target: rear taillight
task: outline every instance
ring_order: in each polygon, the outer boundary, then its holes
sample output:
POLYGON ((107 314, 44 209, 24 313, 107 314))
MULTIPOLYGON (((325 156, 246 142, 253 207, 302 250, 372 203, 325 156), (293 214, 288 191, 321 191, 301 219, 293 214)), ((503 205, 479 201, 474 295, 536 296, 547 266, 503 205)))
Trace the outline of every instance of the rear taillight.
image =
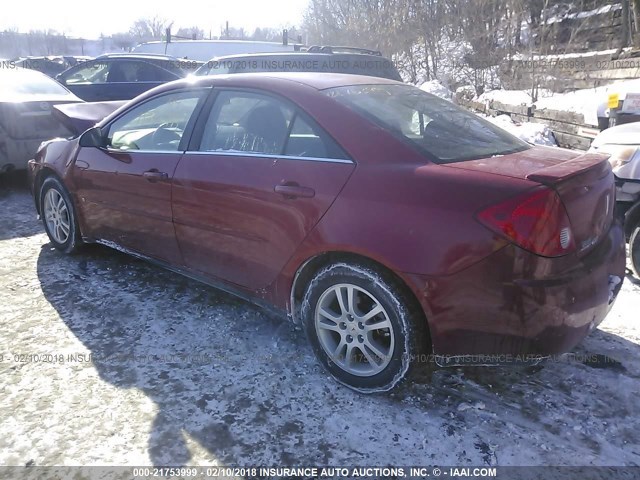
POLYGON ((541 256, 554 257, 565 255, 575 250, 575 244, 568 215, 562 202, 554 190, 546 187, 541 187, 487 208, 477 214, 478 220, 487 227, 521 247, 541 256))

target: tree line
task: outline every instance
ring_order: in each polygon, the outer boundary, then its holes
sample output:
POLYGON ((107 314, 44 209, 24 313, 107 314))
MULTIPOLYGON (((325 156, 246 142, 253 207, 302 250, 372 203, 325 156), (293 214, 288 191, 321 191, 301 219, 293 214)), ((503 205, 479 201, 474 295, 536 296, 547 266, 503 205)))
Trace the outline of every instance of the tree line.
POLYGON ((570 2, 558 0, 310 0, 303 25, 312 43, 335 45, 354 45, 380 50, 400 63, 411 81, 441 79, 443 74, 469 77, 467 82, 474 85, 490 84, 497 65, 506 58, 515 54, 551 54, 593 49, 595 43, 589 40, 594 28, 602 28, 602 36, 607 48, 622 48, 634 44, 640 48, 640 0, 575 0, 570 2))

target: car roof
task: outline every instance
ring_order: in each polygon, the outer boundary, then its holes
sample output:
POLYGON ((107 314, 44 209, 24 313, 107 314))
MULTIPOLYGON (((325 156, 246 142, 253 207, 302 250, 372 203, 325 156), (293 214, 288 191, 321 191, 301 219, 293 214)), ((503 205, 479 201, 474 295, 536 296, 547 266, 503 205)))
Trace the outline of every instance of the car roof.
POLYGON ((198 77, 190 77, 186 82, 210 85, 214 85, 218 83, 226 83, 230 85, 234 83, 241 84, 246 87, 253 87, 258 88, 267 84, 279 84, 281 85, 293 82, 300 84, 319 90, 343 86, 378 84, 407 85, 399 81, 384 78, 360 75, 337 73, 315 72, 259 72, 255 73, 247 73, 229 74, 198 77))
POLYGON ((320 57, 324 58, 351 57, 358 59, 363 58, 371 58, 380 61, 390 61, 383 56, 365 53, 341 52, 334 53, 316 52, 261 52, 259 53, 250 53, 236 54, 214 57, 209 61, 220 61, 238 59, 271 57, 279 57, 286 58, 297 57, 301 58, 320 57))
POLYGON ((131 53, 111 53, 109 54, 103 54, 95 58, 97 59, 105 59, 110 58, 117 59, 137 59, 160 60, 164 60, 173 61, 178 60, 177 58, 172 56, 159 54, 151 54, 143 53, 139 54, 131 53))

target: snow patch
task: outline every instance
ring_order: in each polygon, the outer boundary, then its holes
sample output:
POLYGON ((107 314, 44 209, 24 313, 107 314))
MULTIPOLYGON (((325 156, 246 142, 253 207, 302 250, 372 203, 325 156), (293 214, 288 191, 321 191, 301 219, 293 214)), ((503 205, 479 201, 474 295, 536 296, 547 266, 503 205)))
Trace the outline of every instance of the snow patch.
POLYGON ((551 17, 547 19, 546 24, 549 25, 561 22, 566 19, 580 19, 589 18, 594 16, 608 13, 613 11, 622 10, 622 4, 610 4, 602 7, 587 11, 578 12, 572 13, 558 14, 551 17))
POLYGON ((487 103, 493 101, 495 101, 510 105, 528 105, 532 103, 532 98, 530 94, 522 90, 491 90, 480 95, 476 100, 481 103, 487 103))
POLYGON ((549 127, 545 124, 525 122, 523 123, 515 122, 507 115, 501 115, 494 117, 484 117, 489 121, 508 132, 526 142, 532 144, 550 146, 558 146, 553 134, 549 127))
POLYGON ((423 83, 419 88, 426 92, 447 100, 452 100, 453 96, 453 92, 450 90, 439 81, 437 80, 431 80, 423 83))

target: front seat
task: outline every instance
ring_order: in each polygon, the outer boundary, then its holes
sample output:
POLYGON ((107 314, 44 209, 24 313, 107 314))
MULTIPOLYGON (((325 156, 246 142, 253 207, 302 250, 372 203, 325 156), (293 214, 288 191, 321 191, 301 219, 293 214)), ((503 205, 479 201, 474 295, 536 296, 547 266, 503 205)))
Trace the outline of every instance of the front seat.
POLYGON ((249 145, 249 151, 272 154, 280 154, 282 151, 288 130, 287 122, 280 108, 271 104, 267 104, 259 106, 250 112, 246 120, 245 129, 249 142, 253 142, 253 145, 249 145))

